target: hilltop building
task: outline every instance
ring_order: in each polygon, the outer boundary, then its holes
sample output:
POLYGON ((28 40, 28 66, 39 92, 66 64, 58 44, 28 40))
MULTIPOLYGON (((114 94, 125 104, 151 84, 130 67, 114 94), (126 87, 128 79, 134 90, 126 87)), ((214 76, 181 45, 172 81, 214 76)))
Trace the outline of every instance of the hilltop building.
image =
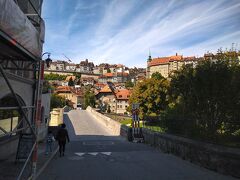
POLYGON ((129 78, 129 74, 124 72, 122 73, 123 72, 119 73, 121 72, 118 72, 114 73, 107 73, 100 76, 99 75, 98 81, 99 83, 103 83, 105 84, 109 82, 114 83, 125 83, 129 78))
POLYGON ((70 101, 73 107, 73 108, 77 108, 78 103, 79 104, 83 104, 83 93, 80 88, 75 88, 68 86, 60 86, 56 88, 55 93, 64 98, 65 98, 65 99, 70 101))
POLYGON ((179 70, 183 65, 190 64, 194 67, 196 66, 199 60, 199 59, 194 56, 190 57, 183 57, 182 55, 178 55, 177 52, 175 56, 163 57, 153 58, 153 60, 150 54, 149 57, 147 61, 147 69, 146 74, 147 78, 151 78, 152 74, 156 72, 159 72, 163 77, 168 78, 170 74, 174 72, 175 70, 179 70))
POLYGON ((109 108, 112 113, 122 114, 126 114, 127 112, 127 108, 129 105, 129 100, 131 93, 131 91, 127 89, 117 88, 116 88, 114 84, 110 83, 108 83, 101 89, 100 89, 96 95, 97 100, 101 110, 105 111, 109 108))
POLYGON ((76 67, 76 71, 78 72, 85 73, 93 73, 93 70, 94 66, 93 62, 89 62, 87 58, 85 61, 81 61, 80 64, 79 63, 76 67))

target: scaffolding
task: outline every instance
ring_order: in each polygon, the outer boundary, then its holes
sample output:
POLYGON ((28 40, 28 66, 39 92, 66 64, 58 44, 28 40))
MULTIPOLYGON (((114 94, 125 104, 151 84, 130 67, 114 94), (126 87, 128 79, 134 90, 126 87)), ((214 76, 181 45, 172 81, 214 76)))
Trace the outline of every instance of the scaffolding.
MULTIPOLYGON (((16 106, 4 106, 4 104, 0 104, 0 110, 18 110, 21 118, 16 126, 7 131, 0 126, 1 137, 8 137, 14 134, 18 134, 19 138, 16 156, 16 161, 24 160, 24 164, 17 178, 18 179, 27 179, 30 177, 34 178, 36 173, 37 149, 38 144, 37 142, 38 132, 37 132, 41 114, 41 94, 44 64, 42 60, 42 47, 44 36, 44 22, 40 16, 41 12, 42 0, 27 0, 23 1, 13 0, 0 0, 0 78, 5 84, 12 97, 15 101, 16 106), (25 82, 31 82, 32 84, 31 100, 30 104, 23 104, 21 99, 16 92, 16 86, 14 82, 18 81, 25 82), (17 80, 13 81, 12 76, 17 80)), ((7 91, 3 87, 0 91, 7 91)))

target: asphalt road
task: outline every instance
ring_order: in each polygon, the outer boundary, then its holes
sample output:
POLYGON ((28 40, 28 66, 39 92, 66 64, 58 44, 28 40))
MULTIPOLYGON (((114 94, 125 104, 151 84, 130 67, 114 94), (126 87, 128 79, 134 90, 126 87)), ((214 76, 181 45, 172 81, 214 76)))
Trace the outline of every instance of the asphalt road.
POLYGON ((197 179, 202 180, 211 180, 234 179, 228 176, 225 176, 190 163, 172 155, 163 153, 156 149, 144 144, 132 143, 128 142, 121 137, 116 136, 112 136, 110 132, 106 129, 94 119, 89 112, 82 110, 75 110, 64 115, 64 120, 67 125, 71 141, 66 148, 66 155, 63 157, 56 156, 50 163, 38 179, 41 180, 129 180, 155 180, 176 179, 193 180, 197 179))

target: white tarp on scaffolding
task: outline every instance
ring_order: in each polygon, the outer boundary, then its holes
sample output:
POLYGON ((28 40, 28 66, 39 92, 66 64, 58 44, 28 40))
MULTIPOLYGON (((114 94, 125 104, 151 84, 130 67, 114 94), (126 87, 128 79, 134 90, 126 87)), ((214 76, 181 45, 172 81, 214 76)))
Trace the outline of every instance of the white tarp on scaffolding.
POLYGON ((4 32, 21 45, 27 50, 37 57, 41 57, 42 50, 42 46, 44 39, 44 23, 45 22, 41 23, 41 36, 40 38, 40 34, 26 16, 21 10, 15 3, 13 0, 0 0, 0 30, 4 32))

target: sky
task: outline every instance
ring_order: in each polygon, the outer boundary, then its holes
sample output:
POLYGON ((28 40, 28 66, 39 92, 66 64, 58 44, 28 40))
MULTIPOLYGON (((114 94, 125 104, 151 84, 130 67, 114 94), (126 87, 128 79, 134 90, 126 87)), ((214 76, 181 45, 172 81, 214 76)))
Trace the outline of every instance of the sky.
POLYGON ((240 49, 240 0, 45 0, 43 4, 42 16, 45 21, 45 35, 44 52, 51 52, 51 59, 67 60, 66 56, 75 63, 88 59, 96 64, 104 63, 117 64, 123 64, 132 67, 146 67, 146 61, 150 52, 152 57, 161 57, 173 55, 177 53, 186 56, 201 56, 208 51, 215 52, 220 48, 229 50, 234 42, 234 48, 240 49))

